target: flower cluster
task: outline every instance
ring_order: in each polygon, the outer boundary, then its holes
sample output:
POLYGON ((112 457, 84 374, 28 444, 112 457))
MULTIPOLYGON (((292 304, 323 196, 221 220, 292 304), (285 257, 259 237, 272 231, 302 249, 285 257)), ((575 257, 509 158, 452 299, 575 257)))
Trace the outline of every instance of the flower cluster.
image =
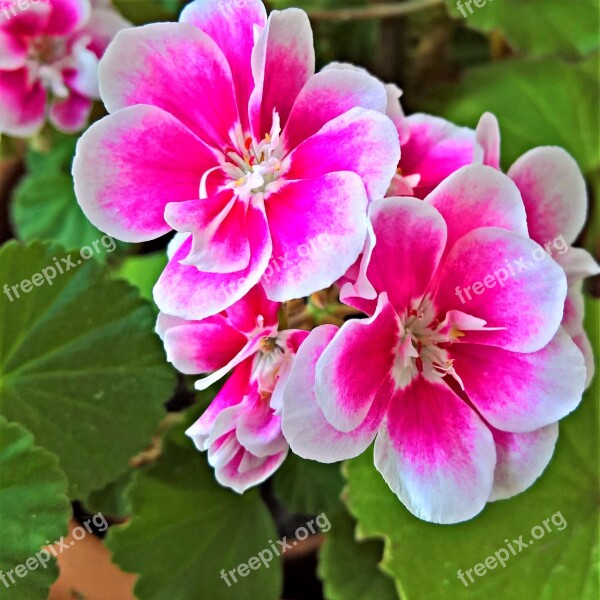
POLYGON ((29 137, 40 131, 48 117, 54 126, 65 132, 76 132, 82 130, 88 121, 94 100, 100 97, 98 86, 98 63, 105 50, 118 31, 131 25, 110 6, 110 0, 0 0, 0 133, 18 137, 29 137))
POLYGON ((100 93, 110 115, 93 125, 79 141, 73 170, 79 203, 90 220, 103 231, 125 241, 140 242, 176 232, 169 246, 169 261, 153 292, 161 313, 156 324, 170 361, 184 374, 207 374, 196 386, 203 390, 231 371, 230 377, 188 434, 207 455, 220 483, 240 492, 267 479, 281 464, 290 450, 305 458, 331 463, 359 455, 374 442, 374 464, 399 499, 418 517, 441 524, 471 519, 490 501, 511 496, 533 484, 550 460, 558 434, 558 421, 576 408, 592 375, 591 351, 583 330, 581 281, 599 269, 587 252, 573 248, 556 258, 545 254, 544 244, 561 234, 571 245, 584 225, 587 201, 584 180, 573 159, 560 148, 538 148, 521 157, 505 175, 499 168, 499 132, 494 116, 484 115, 476 132, 425 114, 403 115, 400 90, 351 65, 334 63, 315 74, 312 34, 306 13, 295 8, 268 14, 260 0, 248 0, 234 20, 219 8, 220 0, 195 0, 184 9, 178 23, 160 23, 120 31, 100 62, 100 93), (307 316, 317 294, 330 299, 331 289, 338 290, 327 320, 296 319, 291 329, 290 306, 307 316), (537 251, 545 256, 496 286, 490 275, 509 264, 520 264, 537 251), (456 293, 476 281, 484 281, 466 304, 456 293))

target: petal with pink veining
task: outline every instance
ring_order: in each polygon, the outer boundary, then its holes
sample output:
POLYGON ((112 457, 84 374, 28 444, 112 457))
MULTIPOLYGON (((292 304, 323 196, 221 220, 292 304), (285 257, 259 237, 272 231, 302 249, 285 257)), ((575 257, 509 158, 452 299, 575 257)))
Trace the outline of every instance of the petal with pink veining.
POLYGON ((5 70, 13 70, 21 68, 25 66, 26 60, 28 53, 28 46, 24 38, 11 33, 0 30, 0 69, 5 70))
POLYGON ((67 133, 75 133, 81 131, 88 122, 93 106, 93 101, 75 92, 71 92, 68 98, 64 100, 55 100, 51 105, 49 117, 51 121, 57 129, 67 133))
POLYGON ((585 385, 586 371, 582 354, 566 332, 561 327, 549 344, 537 352, 527 353, 517 353, 490 346, 467 344, 455 344, 448 351, 455 361, 454 367, 464 385, 464 389, 471 401, 489 423, 498 429, 511 432, 529 432, 560 420, 576 408, 581 400, 585 385))
POLYGON ((193 25, 186 23, 157 23, 120 31, 108 48, 101 62, 99 72, 101 97, 110 113, 128 106, 147 104, 159 107, 170 113, 206 142, 220 149, 229 144, 229 134, 239 120, 231 71, 225 57, 213 40, 193 25))
POLYGON ((164 220, 164 210, 168 203, 198 198, 202 174, 216 162, 215 156, 202 141, 170 114, 156 107, 140 105, 122 110, 95 123, 79 140, 73 167, 76 194, 86 216, 101 230, 122 240, 136 242, 155 238, 167 233, 171 228, 164 220))
POLYGON ((529 488, 540 476, 550 461, 553 454, 558 435, 558 423, 553 423, 545 427, 528 433, 507 433, 491 428, 496 448, 497 461, 494 476, 494 482, 489 501, 494 501, 509 498, 529 488))
POLYGON ((490 331, 467 331, 461 341, 502 347, 515 352, 533 352, 541 349, 554 337, 561 322, 567 287, 564 271, 533 241, 508 230, 496 228, 483 228, 472 231, 456 242, 438 272, 431 288, 434 303, 440 315, 452 310, 458 310, 485 321, 490 331))
POLYGON ((419 377, 405 389, 396 393, 390 404, 387 416, 375 441, 375 465, 390 487, 408 509, 417 517, 431 522, 444 524, 461 522, 472 518, 482 510, 491 492, 496 458, 494 440, 489 429, 474 411, 443 383, 436 384, 419 377))
POLYGON ((312 331, 299 349, 284 391, 282 417, 281 423, 283 432, 293 452, 304 458, 329 463, 354 457, 362 453, 372 442, 383 417, 391 392, 389 386, 382 386, 364 420, 356 429, 347 433, 337 430, 327 421, 317 401, 314 389, 315 383, 316 364, 326 346, 336 334, 337 327, 330 325, 323 325, 312 331))
POLYGON ((185 7, 180 16, 180 22, 191 23, 203 31, 215 41, 227 59, 234 77, 239 112, 244 128, 248 127, 248 104, 251 92, 254 86, 251 68, 251 58, 254 45, 254 28, 263 29, 267 21, 266 10, 261 0, 247 0, 243 3, 223 0, 196 0, 185 7))
POLYGON ((543 245, 562 235, 568 243, 572 243, 580 233, 585 223, 587 211, 587 194, 585 180, 575 160, 564 149, 557 147, 538 147, 522 155, 509 169, 508 176, 515 182, 521 193, 526 208, 531 238, 543 245))
POLYGON ((316 383, 315 388, 318 403, 326 418, 336 429, 347 432, 357 428, 365 419, 374 403, 380 388, 390 380, 394 357, 394 351, 400 339, 400 324, 396 314, 385 294, 381 294, 375 315, 367 319, 353 319, 345 322, 316 363, 316 383))
POLYGON ((17 137, 29 137, 35 134, 42 128, 45 118, 45 107, 48 94, 39 81, 32 84, 29 83, 28 67, 13 71, 0 71, 0 132, 17 137))
POLYGON ((201 319, 220 312, 244 296, 260 279, 264 273, 272 253, 272 245, 265 216, 262 207, 249 206, 246 224, 251 250, 251 259, 247 268, 233 273, 211 273, 199 271, 196 267, 180 264, 191 251, 191 237, 178 248, 154 288, 154 299, 161 311, 188 319, 201 319))
POLYGON ((50 5, 51 9, 44 33, 51 36, 58 36, 67 35, 83 25, 89 20, 91 12, 91 5, 90 0, 51 0, 50 5))
POLYGON ((318 178, 287 182, 265 200, 266 212, 273 243, 273 258, 261 282, 271 300, 284 301, 308 295, 333 284, 357 258, 363 247, 367 233, 367 199, 364 186, 359 176, 351 172, 339 172, 324 175, 318 178))
POLYGON ((362 108, 354 108, 327 123, 314 135, 304 141, 285 160, 287 178, 292 179, 316 178, 324 174, 340 171, 353 171, 362 177, 370 200, 383 198, 397 167, 400 151, 397 131, 389 118, 376 111, 362 108))
POLYGON ((266 26, 257 38, 252 54, 252 69, 255 86, 249 101, 249 116, 251 126, 255 139, 261 140, 271 129, 274 110, 278 113, 284 128, 295 100, 306 83, 314 73, 315 58, 314 54, 312 30, 306 13, 299 9, 291 8, 283 11, 273 11, 270 15, 266 26))

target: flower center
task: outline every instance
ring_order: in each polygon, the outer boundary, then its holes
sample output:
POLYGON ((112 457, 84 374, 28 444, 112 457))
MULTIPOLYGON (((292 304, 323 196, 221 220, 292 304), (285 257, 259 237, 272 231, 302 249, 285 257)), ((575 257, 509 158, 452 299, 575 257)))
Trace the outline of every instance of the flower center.
POLYGON ((248 196, 267 191, 267 187, 280 176, 282 168, 282 160, 284 153, 280 138, 281 129, 279 116, 275 111, 271 132, 265 135, 264 139, 258 142, 250 136, 244 135, 239 126, 237 130, 230 135, 232 146, 225 148, 222 168, 231 182, 228 186, 234 189, 241 196, 248 196))
POLYGON ((263 337, 259 343, 259 351, 255 356, 253 368, 253 374, 257 381, 260 394, 264 399, 269 399, 273 391, 277 378, 280 369, 283 364, 285 356, 285 349, 281 344, 281 340, 277 337, 263 337))
POLYGON ((453 361, 449 356, 447 349, 451 344, 465 334, 452 325, 448 317, 442 322, 436 317, 436 310, 430 298, 426 297, 414 302, 412 308, 399 317, 400 326, 403 333, 396 349, 396 355, 392 373, 397 387, 405 388, 419 372, 427 379, 431 381, 438 381, 448 375, 454 378, 462 386, 462 382, 454 370, 453 361))

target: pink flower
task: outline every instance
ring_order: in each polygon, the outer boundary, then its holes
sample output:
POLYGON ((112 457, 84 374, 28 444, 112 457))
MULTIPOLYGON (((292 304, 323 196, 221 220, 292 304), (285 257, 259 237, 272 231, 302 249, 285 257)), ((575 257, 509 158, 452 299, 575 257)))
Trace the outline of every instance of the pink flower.
POLYGON ((350 320, 341 327, 323 326, 313 330, 299 351, 284 393, 282 429, 293 451, 303 457, 329 463, 359 455, 375 440, 375 464, 392 490, 414 515, 431 522, 450 523, 466 520, 480 512, 487 501, 508 497, 527 488, 541 473, 552 454, 557 435, 557 421, 578 406, 584 388, 585 366, 580 351, 560 326, 567 286, 564 273, 528 235, 524 207, 517 186, 506 176, 486 165, 465 166, 442 182, 424 201, 409 197, 378 200, 371 205, 370 213, 376 240, 366 274, 377 293, 376 300, 350 296, 346 302, 367 313, 368 318, 350 320), (544 260, 530 259, 541 251, 544 260), (525 261, 525 270, 516 267, 525 261))
POLYGON ((188 321, 161 313, 158 320, 157 330, 163 339, 169 360, 181 371, 188 374, 213 373, 195 384, 198 389, 205 389, 233 369, 233 373, 202 416, 187 432, 200 451, 208 451, 208 459, 220 483, 240 493, 268 478, 283 463, 288 451, 288 445, 281 431, 280 415, 283 389, 295 354, 308 332, 297 330, 278 331, 277 313, 279 304, 267 300, 261 287, 257 285, 242 299, 222 313, 199 321, 188 321))
POLYGON ((0 0, 0 132, 17 137, 30 137, 43 127, 47 117, 54 126, 65 132, 77 132, 87 123, 94 99, 98 99, 98 61, 116 32, 131 25, 109 6, 92 6, 89 0, 0 0))
POLYGON ((157 283, 154 296, 160 310, 189 319, 201 319, 224 309, 261 281, 271 300, 284 301, 309 294, 332 284, 355 261, 363 246, 367 232, 366 202, 384 195, 400 157, 395 126, 386 116, 386 88, 367 74, 332 68, 315 75, 312 35, 307 15, 299 9, 272 12, 268 19, 260 0, 250 0, 232 16, 222 9, 221 0, 193 1, 182 13, 179 23, 160 23, 121 32, 109 48, 100 67, 100 93, 111 115, 93 126, 80 140, 74 166, 75 187, 79 201, 88 218, 104 231, 120 239, 133 242, 156 238, 174 229, 188 234, 157 283), (314 254, 297 250, 326 233, 331 245, 314 254), (271 259, 283 259, 287 266, 263 279, 271 259))
MULTIPOLYGON (((514 181, 520 192, 526 209, 529 233, 532 239, 546 248, 554 260, 563 267, 567 277, 568 289, 562 325, 583 353, 586 361, 588 386, 594 376, 595 364, 591 345, 583 326, 584 306, 582 287, 584 279, 600 273, 600 268, 592 256, 586 250, 571 246, 582 232, 587 217, 588 201, 585 180, 575 160, 561 147, 538 147, 524 154, 512 165, 507 174, 514 181)), ((493 114, 487 113, 482 116, 477 128, 477 139, 484 149, 484 163, 500 170, 500 135, 498 122, 493 114)))

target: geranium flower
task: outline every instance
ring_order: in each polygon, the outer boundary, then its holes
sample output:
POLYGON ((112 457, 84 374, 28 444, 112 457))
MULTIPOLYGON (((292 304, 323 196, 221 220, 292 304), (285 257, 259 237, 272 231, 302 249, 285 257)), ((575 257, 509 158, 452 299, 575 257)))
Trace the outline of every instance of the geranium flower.
MULTIPOLYGON (((531 238, 544 247, 566 272, 568 288, 562 325, 583 353, 586 361, 588 386, 594 376, 595 364, 592 348, 583 325, 584 307, 582 288, 584 279, 600 273, 600 268, 590 253, 583 249, 571 246, 582 232, 587 219, 588 201, 585 180, 574 158, 561 147, 537 147, 522 155, 510 168, 507 174, 515 183, 521 192, 527 215, 528 227, 531 238)), ((485 113, 478 124, 477 131, 478 141, 484 149, 484 163, 500 170, 500 133, 497 119, 490 113, 485 113)))
POLYGON ((43 126, 47 119, 60 130, 71 133, 83 129, 88 120, 94 100, 99 98, 98 81, 98 62, 110 41, 118 31, 131 25, 106 3, 92 3, 88 0, 32 0, 25 4, 19 0, 0 0, 0 133, 18 137, 28 137, 37 133, 43 126))
POLYGON ((196 383, 197 389, 205 389, 233 369, 232 374, 202 416, 187 431, 199 450, 208 452, 208 459, 219 483, 240 493, 268 478, 283 463, 288 451, 288 445, 281 431, 280 415, 283 389, 295 354, 308 332, 297 330, 278 331, 277 313, 279 304, 267 300, 261 287, 257 285, 242 299, 222 313, 199 321, 188 321, 164 314, 159 315, 157 330, 163 339, 168 358, 181 372, 189 374, 214 373, 196 383))
POLYGON ((582 397, 586 370, 581 353, 560 325, 567 285, 564 273, 528 235, 524 207, 517 188, 508 177, 485 165, 466 166, 442 182, 424 201, 413 198, 389 198, 373 202, 370 212, 376 239, 366 274, 377 293, 377 299, 349 298, 345 301, 368 314, 368 318, 348 320, 339 330, 333 325, 315 328, 299 350, 284 393, 282 429, 293 451, 303 457, 329 463, 363 453, 375 437, 375 464, 388 484, 412 513, 430 522, 451 523, 468 519, 480 512, 488 500, 507 497, 525 489, 539 476, 552 454, 557 435, 557 421, 575 408, 582 397), (543 260, 532 260, 542 250, 543 260))
POLYGON ((100 93, 111 115, 94 125, 80 140, 73 170, 78 199, 87 217, 102 230, 128 242, 157 238, 173 229, 190 234, 179 248, 155 287, 155 301, 162 311, 190 319, 200 319, 225 309, 261 280, 269 299, 280 301, 301 297, 330 285, 355 261, 367 237, 367 201, 384 196, 399 159, 399 143, 393 123, 386 116, 386 90, 380 82, 366 74, 334 69, 315 74, 312 34, 306 13, 297 9, 272 12, 268 19, 262 2, 250 0, 231 18, 219 0, 194 1, 183 10, 179 23, 160 23, 121 32, 110 47, 100 67, 100 93), (297 249, 326 233, 331 245, 311 254, 297 249), (273 257, 287 264, 267 278, 262 278, 273 257))

